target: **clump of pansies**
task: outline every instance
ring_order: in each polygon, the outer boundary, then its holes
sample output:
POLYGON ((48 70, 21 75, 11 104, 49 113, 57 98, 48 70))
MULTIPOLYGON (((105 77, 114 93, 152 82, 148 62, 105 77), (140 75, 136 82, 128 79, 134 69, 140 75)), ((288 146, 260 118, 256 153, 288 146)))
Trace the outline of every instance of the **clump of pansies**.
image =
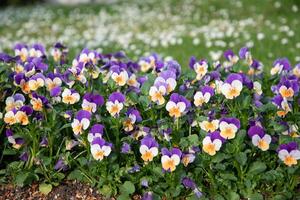
MULTIPOLYGON (((165 60, 155 53, 135 61, 130 60, 123 51, 105 55, 94 50, 84 49, 70 62, 68 62, 68 48, 61 43, 57 43, 53 47, 49 56, 41 43, 32 45, 18 44, 14 47, 15 54, 12 56, 4 53, 0 53, 0 63, 7 65, 8 80, 12 87, 3 91, 3 100, 1 116, 8 143, 19 152, 21 161, 30 163, 26 167, 35 165, 38 159, 37 146, 49 148, 56 143, 65 142, 64 151, 58 153, 57 162, 53 169, 67 171, 69 168, 65 152, 70 152, 76 158, 83 155, 89 165, 101 163, 115 167, 112 161, 128 174, 148 172, 155 168, 155 173, 182 184, 186 190, 192 190, 196 197, 202 197, 199 176, 196 182, 189 178, 202 160, 214 159, 218 154, 228 152, 227 146, 233 148, 233 152, 245 149, 253 155, 278 155, 275 161, 277 166, 284 164, 288 167, 299 167, 300 160, 298 119, 300 110, 299 86, 300 82, 300 63, 293 68, 287 58, 280 58, 275 61, 270 73, 272 85, 263 85, 263 64, 253 58, 248 47, 243 47, 236 55, 231 49, 224 53, 225 61, 211 64, 206 60, 192 57, 189 62, 189 76, 185 76, 185 72, 176 60, 165 60), (236 64, 248 67, 244 71, 235 69, 236 64), (51 123, 50 133, 47 129, 36 130, 51 123), (172 174, 181 173, 176 180, 172 174), (34 140, 40 140, 38 146, 34 140), (60 135, 55 138, 52 134, 60 135), (239 139, 240 145, 235 144, 239 139), (160 165, 160 172, 156 170, 160 165)), ((153 180, 142 179, 141 190, 145 192, 144 199, 152 199, 153 180)), ((211 169, 202 169, 206 172, 210 173, 211 169)), ((211 179, 213 174, 207 175, 211 179)))

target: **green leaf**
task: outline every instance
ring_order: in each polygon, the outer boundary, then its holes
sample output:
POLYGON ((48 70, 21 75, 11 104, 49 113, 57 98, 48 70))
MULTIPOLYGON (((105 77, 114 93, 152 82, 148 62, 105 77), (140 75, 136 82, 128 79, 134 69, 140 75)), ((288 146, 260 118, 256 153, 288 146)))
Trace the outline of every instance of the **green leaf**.
POLYGON ((51 184, 47 184, 43 183, 39 185, 39 191, 44 194, 46 195, 50 193, 52 189, 52 185, 51 184))
POLYGON ((108 185, 105 185, 100 189, 101 193, 101 194, 105 195, 107 197, 111 196, 112 192, 112 188, 108 185))
POLYGON ((223 179, 236 181, 237 179, 235 175, 230 173, 223 173, 219 175, 223 178, 223 179))
POLYGON ((235 157, 239 164, 243 166, 244 165, 246 164, 247 160, 247 154, 245 152, 242 152, 238 153, 235 157))
POLYGON ((122 194, 116 198, 118 199, 116 200, 130 200, 131 198, 126 194, 122 194))
POLYGON ((230 200, 240 200, 240 196, 235 192, 233 191, 229 191, 227 195, 227 199, 230 200))
POLYGON ((255 161, 257 162, 252 163, 250 167, 249 166, 248 175, 250 175, 250 176, 258 174, 266 170, 267 167, 265 163, 259 161, 255 161))
POLYGON ((4 149, 3 151, 3 155, 16 155, 16 151, 13 149, 4 149))
POLYGON ((263 200, 263 196, 262 195, 258 193, 253 193, 255 194, 251 194, 249 197, 250 200, 263 200))
POLYGON ((197 145, 199 141, 199 138, 197 134, 193 134, 189 136, 188 137, 189 142, 193 145, 197 145))
POLYGON ((133 194, 135 192, 135 188, 134 184, 130 181, 125 181, 123 185, 121 185, 120 190, 122 194, 133 194))

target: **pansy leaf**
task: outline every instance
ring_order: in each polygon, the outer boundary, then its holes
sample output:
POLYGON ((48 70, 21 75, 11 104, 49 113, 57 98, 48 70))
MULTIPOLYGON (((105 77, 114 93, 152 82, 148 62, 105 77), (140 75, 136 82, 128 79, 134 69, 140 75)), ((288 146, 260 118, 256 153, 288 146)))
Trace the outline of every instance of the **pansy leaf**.
POLYGON ((133 183, 129 181, 125 181, 123 184, 122 186, 121 184, 120 190, 121 194, 133 194, 135 191, 135 187, 133 183))
POLYGON ((267 167, 265 163, 258 161, 254 162, 250 165, 248 172, 248 175, 251 176, 256 175, 260 173, 261 173, 266 170, 267 167))
POLYGON ((50 184, 43 183, 39 185, 39 190, 41 193, 46 195, 50 193, 52 189, 52 185, 50 184))

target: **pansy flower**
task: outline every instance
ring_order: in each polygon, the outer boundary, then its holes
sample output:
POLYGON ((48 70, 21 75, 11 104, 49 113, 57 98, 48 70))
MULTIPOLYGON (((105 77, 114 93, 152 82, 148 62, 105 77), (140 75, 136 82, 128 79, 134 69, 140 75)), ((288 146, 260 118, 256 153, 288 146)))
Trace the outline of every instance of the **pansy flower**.
POLYGON ((82 134, 85 129, 86 131, 90 124, 91 114, 90 112, 83 110, 81 110, 77 112, 76 116, 71 125, 74 133, 76 135, 82 134))
POLYGON ((162 164, 162 168, 166 171, 173 172, 176 168, 176 166, 180 164, 180 161, 182 153, 180 149, 176 148, 171 148, 173 149, 169 150, 166 148, 162 148, 161 152, 162 152, 161 162, 162 164))
POLYGON ((80 96, 78 92, 76 90, 72 89, 65 88, 62 94, 62 102, 66 104, 74 104, 80 100, 80 96))
POLYGON ((128 76, 128 75, 127 71, 123 68, 122 68, 117 65, 115 65, 110 68, 111 72, 109 73, 111 73, 111 77, 118 86, 124 86, 127 82, 129 77, 128 76))
POLYGON ((96 138, 98 138, 96 137, 102 138, 104 132, 103 129, 104 131, 104 126, 101 124, 94 124, 91 128, 88 134, 88 140, 90 143, 96 138))
POLYGON ((296 64, 296 65, 293 69, 293 73, 296 77, 300 78, 300 63, 296 64))
POLYGON ((288 100, 292 100, 294 96, 296 96, 298 94, 299 90, 299 84, 297 80, 290 80, 283 78, 280 82, 277 87, 278 89, 279 94, 284 98, 288 100))
POLYGON ((200 151, 198 147, 191 147, 193 148, 189 148, 187 152, 183 152, 182 157, 182 162, 185 167, 186 167, 191 163, 193 163, 196 157, 196 153, 200 151))
POLYGON ((13 110, 6 112, 4 116, 4 122, 9 125, 12 125, 18 122, 17 121, 15 114, 16 116, 17 111, 18 110, 14 109, 13 110))
POLYGON ((220 133, 221 136, 226 139, 233 139, 235 136, 237 132, 240 127, 240 123, 239 119, 235 118, 221 118, 220 121, 219 125, 220 133))
POLYGON ((273 64, 273 66, 271 70, 271 75, 280 74, 284 71, 288 71, 292 68, 291 67, 289 60, 286 58, 280 58, 276 60, 275 60, 273 64))
POLYGON ((207 136, 203 139, 202 144, 203 145, 202 147, 203 151, 210 155, 211 156, 215 155, 217 151, 219 151, 222 145, 225 141, 224 137, 221 136, 219 131, 214 131, 214 132, 207 134, 207 136))
POLYGON ((219 120, 215 119, 214 120, 208 121, 204 121, 200 122, 200 128, 205 131, 208 132, 212 132, 216 131, 219 127, 219 120))
POLYGON ((16 44, 14 48, 15 54, 17 56, 19 56, 22 62, 25 62, 29 56, 29 53, 27 45, 19 43, 20 44, 16 44))
POLYGON ((97 108, 98 107, 102 106, 104 103, 104 99, 101 95, 93 93, 87 93, 83 96, 83 100, 82 105, 81 104, 83 110, 87 110, 88 111, 94 113, 96 112, 97 108))
POLYGON ((156 157, 158 154, 158 144, 154 138, 150 136, 145 136, 141 141, 141 145, 139 150, 141 154, 141 158, 147 163, 147 162, 151 162, 155 156, 156 157))
POLYGON ((233 65, 237 63, 239 59, 240 58, 236 55, 234 53, 231 49, 228 49, 228 50, 224 52, 224 56, 226 60, 230 62, 231 65, 233 65))
POLYGON ((45 78, 43 74, 39 73, 36 74, 31 77, 30 78, 28 82, 30 90, 33 91, 35 91, 40 88, 44 86, 45 84, 45 78))
POLYGON ((221 91, 222 93, 226 98, 227 99, 233 99, 239 96, 241 91, 243 87, 243 79, 239 74, 233 73, 229 75, 221 87, 221 91))
POLYGON ((142 118, 138 110, 133 108, 131 108, 127 111, 126 116, 127 114, 127 119, 125 119, 124 123, 123 121, 123 126, 125 131, 128 132, 132 131, 134 129, 134 125, 137 121, 138 122, 142 121, 142 118))
POLYGON ((155 85, 150 87, 149 93, 151 100, 152 101, 158 104, 159 105, 161 105, 165 103, 165 100, 164 95, 168 94, 167 93, 168 84, 164 82, 157 82, 154 84, 155 85))
POLYGON ((30 93, 30 89, 28 81, 28 77, 27 76, 26 78, 24 73, 19 73, 15 75, 14 78, 14 84, 20 87, 23 93, 27 94, 30 93))
POLYGON ((291 111, 291 107, 289 102, 284 98, 280 95, 275 95, 277 96, 273 97, 272 102, 275 106, 276 105, 279 110, 277 111, 277 115, 280 117, 285 117, 287 113, 291 111))
POLYGON ((30 102, 32 105, 33 110, 38 111, 42 111, 43 107, 46 106, 44 107, 49 107, 49 104, 50 106, 48 99, 46 97, 36 94, 38 93, 33 92, 31 96, 31 98, 30 102))
POLYGON ((16 143, 15 139, 13 135, 13 131, 10 129, 6 129, 6 133, 5 131, 6 135, 7 138, 9 143, 14 144, 16 143))
POLYGON ((50 91, 55 88, 58 87, 60 87, 62 84, 62 80, 59 74, 49 73, 46 79, 45 80, 45 84, 48 91, 50 91))
POLYGON ((118 92, 113 92, 109 97, 108 101, 106 103, 106 108, 109 113, 114 117, 119 115, 120 111, 123 109, 126 98, 125 97, 122 93, 118 92))
POLYGON ((300 158, 300 150, 298 148, 298 144, 295 142, 291 142, 286 144, 281 144, 277 150, 279 158, 288 166, 297 165, 297 162, 300 158))
POLYGON ((5 104, 6 104, 5 110, 8 111, 10 111, 14 109, 18 109, 23 106, 25 101, 25 97, 21 94, 17 93, 13 95, 6 98, 5 104))
POLYGON ((180 95, 176 93, 173 93, 170 97, 170 99, 168 103, 166 105, 166 109, 171 117, 178 118, 184 114, 189 109, 191 105, 189 101, 183 96, 180 95))
POLYGON ((33 112, 32 108, 29 106, 23 106, 20 108, 21 109, 17 111, 15 115, 15 117, 18 123, 20 123, 22 125, 28 125, 29 123, 29 118, 28 118, 33 112))
POLYGON ((44 56, 45 54, 45 47, 43 45, 39 44, 34 44, 29 50, 29 56, 34 58, 38 58, 44 56))
POLYGON ((137 79, 136 75, 133 73, 129 76, 129 77, 127 81, 127 85, 131 86, 132 87, 139 88, 141 84, 140 83, 137 79))
POLYGON ((172 70, 165 70, 167 71, 163 71, 158 75, 160 76, 156 78, 154 84, 157 83, 166 83, 167 85, 167 92, 168 94, 173 91, 176 87, 177 84, 176 79, 176 73, 172 70))
POLYGON ((263 151, 265 151, 269 149, 269 145, 270 145, 272 139, 270 135, 266 134, 265 133, 262 127, 257 125, 253 125, 255 126, 251 126, 248 131, 248 135, 252 140, 252 144, 257 147, 263 151))
POLYGON ((92 155, 95 160, 103 160, 103 158, 109 156, 109 153, 110 155, 112 148, 111 150, 112 145, 104 140, 104 139, 98 137, 94 139, 91 144, 91 151, 92 155))
POLYGON ((242 47, 239 52, 239 55, 240 59, 244 59, 248 65, 251 65, 253 62, 252 56, 250 51, 249 51, 248 47, 242 47))
POLYGON ((191 189, 193 191, 197 198, 201 198, 203 195, 202 193, 196 184, 193 180, 187 177, 184 177, 181 182, 184 186, 187 189, 191 189))
POLYGON ((205 103, 208 103, 210 99, 214 94, 214 89, 211 87, 209 86, 205 86, 201 88, 201 91, 197 91, 195 95, 194 96, 194 103, 196 107, 200 107, 201 106, 205 103))
POLYGON ((197 74, 196 77, 197 80, 201 80, 206 74, 208 71, 208 64, 206 60, 201 60, 197 62, 196 58, 195 57, 191 57, 189 63, 190 68, 194 70, 196 73, 197 74))
POLYGON ((129 144, 125 142, 122 144, 121 151, 121 153, 125 154, 129 154, 131 150, 131 148, 130 144, 129 144))
POLYGON ((157 56, 158 55, 155 54, 151 55, 152 56, 142 58, 138 63, 142 72, 146 72, 150 69, 155 69, 156 64, 157 56))

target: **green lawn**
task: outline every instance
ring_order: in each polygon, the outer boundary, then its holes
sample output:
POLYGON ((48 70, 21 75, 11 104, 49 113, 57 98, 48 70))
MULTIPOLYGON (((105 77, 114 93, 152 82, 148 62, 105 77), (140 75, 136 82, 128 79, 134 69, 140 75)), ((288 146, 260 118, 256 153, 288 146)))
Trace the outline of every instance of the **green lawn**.
POLYGON ((185 1, 169 0, 161 1, 157 0, 145 1, 132 0, 134 1, 122 1, 110 4, 68 6, 47 5, 13 8, 7 8, 0 10, 0 51, 7 51, 17 42, 33 43, 38 42, 44 43, 49 47, 58 40, 63 42, 72 49, 70 54, 74 55, 79 52, 81 48, 86 47, 93 49, 100 49, 104 52, 123 50, 132 58, 136 58, 148 52, 156 52, 164 56, 171 56, 180 62, 182 66, 186 66, 191 55, 212 60, 211 54, 217 55, 226 49, 230 48, 237 52, 239 48, 246 45, 252 47, 253 56, 263 62, 266 67, 270 66, 276 57, 288 57, 293 64, 300 62, 300 5, 297 1, 251 0, 235 1, 225 0, 195 1, 189 0, 185 1))

